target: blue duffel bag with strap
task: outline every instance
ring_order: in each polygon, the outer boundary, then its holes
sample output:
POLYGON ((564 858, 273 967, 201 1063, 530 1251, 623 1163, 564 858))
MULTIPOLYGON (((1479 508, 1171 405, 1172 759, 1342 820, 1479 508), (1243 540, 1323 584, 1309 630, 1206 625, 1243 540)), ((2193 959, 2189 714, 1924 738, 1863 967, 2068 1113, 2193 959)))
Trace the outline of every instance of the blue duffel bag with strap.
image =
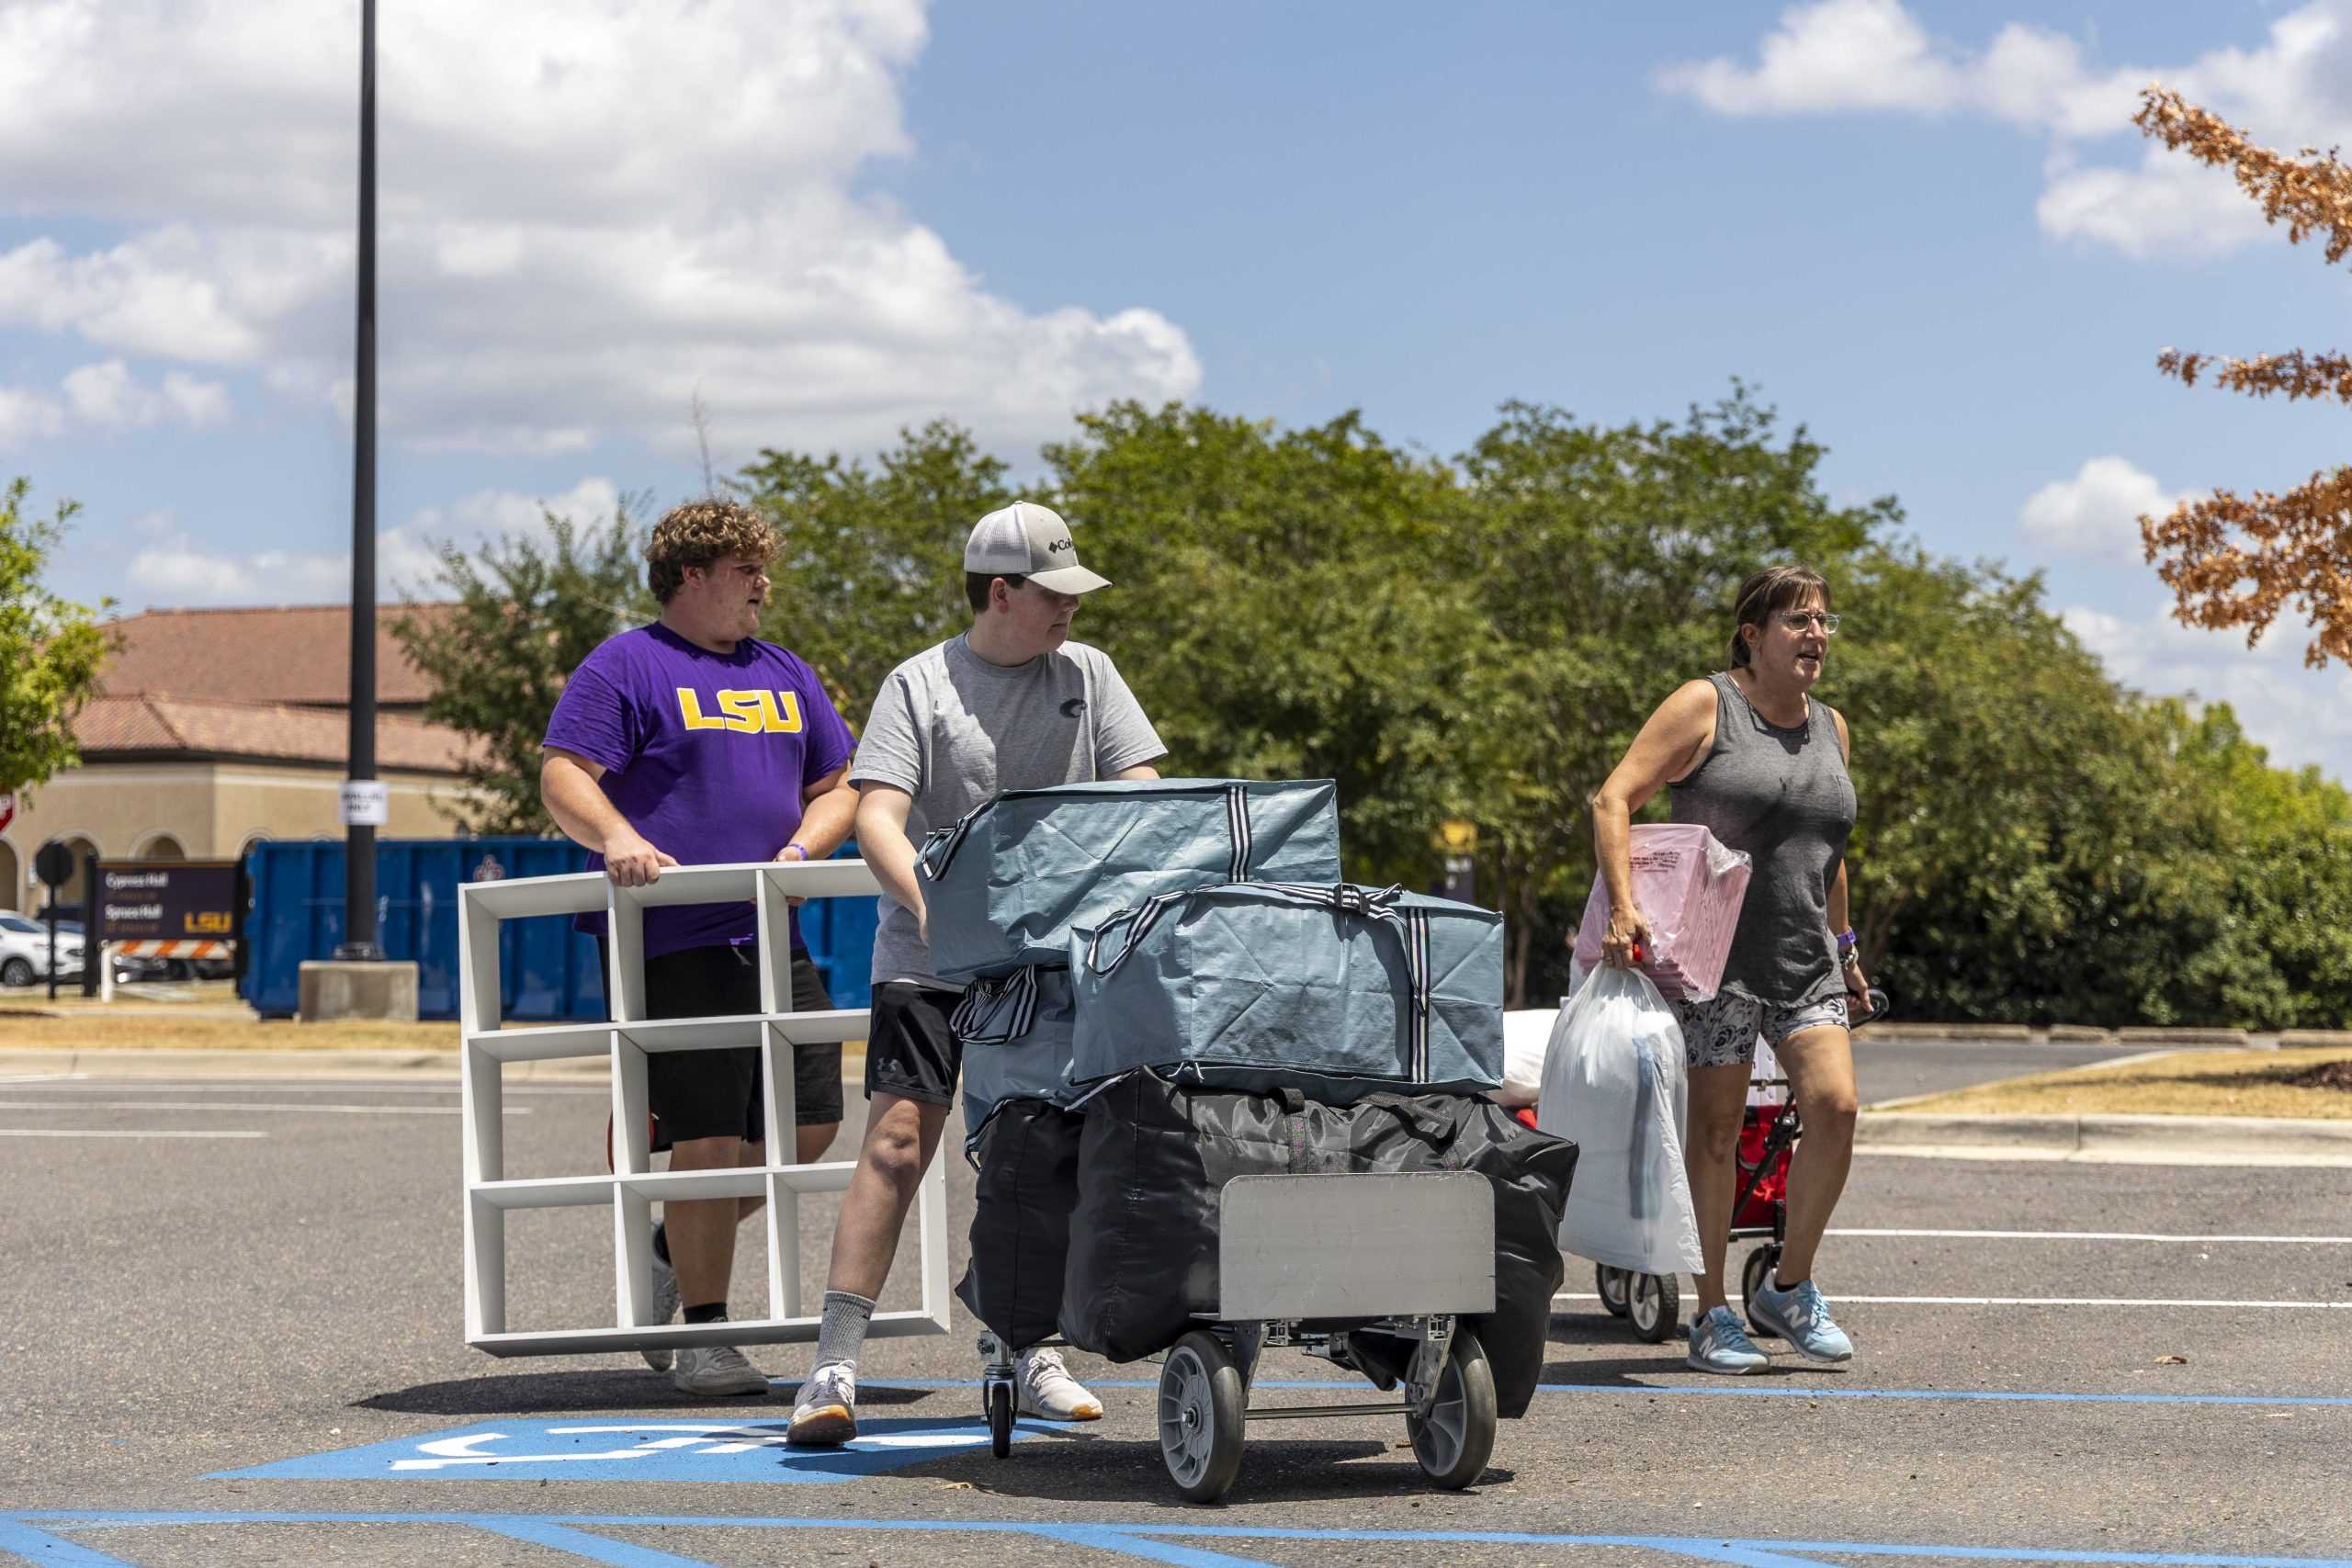
POLYGON ((919 856, 933 973, 951 983, 1006 975, 1023 966, 1066 966, 1069 931, 1164 893, 1218 882, 1253 880, 1330 884, 1341 878, 1335 784, 1330 781, 1262 782, 1178 779, 1104 782, 1001 792, 951 826, 928 834, 919 856))
POLYGON ((963 1047, 961 1083, 967 1154, 976 1152, 989 1121, 1001 1105, 1016 1100, 1031 1100, 1066 1108, 1081 1093, 1069 1077, 1076 1011, 1071 975, 1067 968, 1030 967, 1000 980, 978 980, 968 986, 951 1019, 951 1028, 963 1047))
POLYGON ((1496 912, 1394 888, 1233 883, 1166 894, 1071 935, 1070 962, 1078 1007, 1069 1076, 1082 1085, 1141 1068, 1220 1089, 1261 1090, 1292 1088, 1329 1104, 1348 1104, 1370 1091, 1484 1091, 1501 1084, 1503 1058, 1503 920, 1496 912))

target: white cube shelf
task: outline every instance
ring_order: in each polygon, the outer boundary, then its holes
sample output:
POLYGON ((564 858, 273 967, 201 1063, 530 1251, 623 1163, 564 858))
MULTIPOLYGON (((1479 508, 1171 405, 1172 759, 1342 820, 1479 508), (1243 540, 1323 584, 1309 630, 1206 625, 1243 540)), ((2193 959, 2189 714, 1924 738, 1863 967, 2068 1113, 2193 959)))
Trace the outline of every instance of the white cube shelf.
MULTIPOLYGON (((646 1065, 650 1053, 753 1047, 763 1051, 763 1108, 771 1154, 791 1151, 796 1115, 794 1048, 866 1037, 865 1010, 791 1010, 788 899, 875 895, 879 886, 862 860, 666 867, 650 886, 620 889, 601 873, 466 884, 459 900, 466 1340, 492 1355, 573 1354, 662 1347, 814 1341, 820 1318, 803 1310, 798 1197, 847 1189, 854 1160, 680 1172, 651 1169, 646 1065), (769 1263, 766 1317, 707 1325, 653 1324, 650 1234, 654 1201, 764 1196, 769 1263), (511 1331, 506 1322, 506 1214, 513 1210, 609 1205, 615 1228, 615 1320, 612 1327, 511 1331), (755 906, 761 1013, 658 1021, 644 1019, 643 913, 650 906, 749 901, 755 906), (509 1180, 503 1175, 503 1064, 603 1056, 610 1066, 614 1130, 612 1175, 509 1180), (601 911, 608 916, 606 990, 613 1021, 502 1029, 499 925, 503 919, 601 911)), ((880 1337, 949 1332, 944 1162, 933 1161, 916 1200, 922 1308, 876 1312, 868 1333, 880 1337)))

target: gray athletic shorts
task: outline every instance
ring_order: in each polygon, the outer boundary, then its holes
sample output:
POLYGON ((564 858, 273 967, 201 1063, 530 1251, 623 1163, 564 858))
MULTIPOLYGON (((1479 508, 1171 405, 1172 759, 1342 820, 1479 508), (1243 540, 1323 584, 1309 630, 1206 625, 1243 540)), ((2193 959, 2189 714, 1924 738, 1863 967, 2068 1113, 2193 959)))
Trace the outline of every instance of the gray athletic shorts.
POLYGON ((1803 1007, 1778 1006, 1724 991, 1705 1002, 1668 1000, 1684 1039, 1689 1067, 1743 1066, 1752 1063, 1757 1038, 1763 1035, 1777 1051, 1786 1040, 1805 1031, 1825 1026, 1848 1027, 1848 998, 1843 995, 1803 1007))

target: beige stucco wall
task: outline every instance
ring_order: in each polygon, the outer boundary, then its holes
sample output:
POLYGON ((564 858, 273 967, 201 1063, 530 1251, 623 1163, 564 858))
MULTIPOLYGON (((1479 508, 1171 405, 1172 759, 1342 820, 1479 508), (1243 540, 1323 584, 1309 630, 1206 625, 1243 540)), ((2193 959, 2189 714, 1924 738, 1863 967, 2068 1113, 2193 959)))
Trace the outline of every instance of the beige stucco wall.
MULTIPOLYGON (((67 771, 19 799, 18 816, 0 838, 0 908, 29 910, 42 902, 30 866, 35 850, 51 839, 86 839, 103 858, 130 858, 144 852, 158 835, 169 834, 189 859, 232 858, 254 838, 340 837, 344 831, 337 819, 340 777, 333 772, 251 762, 162 762, 90 765, 67 771)), ((381 776, 389 795, 389 822, 380 831, 385 837, 443 837, 457 829, 439 805, 458 793, 455 782, 439 776, 386 771, 381 776)))

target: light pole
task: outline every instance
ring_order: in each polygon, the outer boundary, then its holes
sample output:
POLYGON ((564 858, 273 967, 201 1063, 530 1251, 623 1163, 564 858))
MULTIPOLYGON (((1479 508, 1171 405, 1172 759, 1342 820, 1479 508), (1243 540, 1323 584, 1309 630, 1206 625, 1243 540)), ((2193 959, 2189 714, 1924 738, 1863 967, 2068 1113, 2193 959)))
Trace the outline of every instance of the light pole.
POLYGON ((354 479, 348 762, 340 814, 346 830, 345 939, 335 951, 337 960, 377 961, 385 956, 377 938, 375 830, 386 818, 385 791, 376 780, 375 321, 376 315, 375 0, 362 0, 354 479))

